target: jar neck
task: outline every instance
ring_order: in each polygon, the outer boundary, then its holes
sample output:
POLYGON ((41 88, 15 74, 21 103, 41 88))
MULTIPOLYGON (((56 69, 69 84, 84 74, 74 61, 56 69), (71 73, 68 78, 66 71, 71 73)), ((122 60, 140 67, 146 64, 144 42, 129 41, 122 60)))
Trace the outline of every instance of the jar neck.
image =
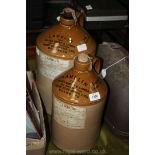
POLYGON ((68 26, 72 27, 72 26, 76 25, 76 24, 73 18, 72 19, 68 19, 62 16, 60 16, 60 23, 64 26, 68 26))
POLYGON ((87 55, 86 56, 88 57, 83 59, 83 61, 81 57, 80 59, 79 56, 76 57, 74 61, 74 67, 76 70, 84 72, 92 70, 91 69, 91 65, 92 65, 91 61, 87 55))

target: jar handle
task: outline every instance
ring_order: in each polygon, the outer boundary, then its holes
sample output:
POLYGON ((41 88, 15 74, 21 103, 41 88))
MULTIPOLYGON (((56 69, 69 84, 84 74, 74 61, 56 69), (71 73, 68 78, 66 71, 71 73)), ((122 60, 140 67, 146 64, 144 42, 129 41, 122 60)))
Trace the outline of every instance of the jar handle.
POLYGON ((98 57, 94 56, 93 58, 92 56, 92 67, 95 71, 98 75, 101 71, 103 63, 103 59, 102 59, 98 57))
POLYGON ((76 12, 76 16, 78 20, 79 25, 82 27, 84 27, 84 15, 83 11, 79 12, 80 11, 76 12))

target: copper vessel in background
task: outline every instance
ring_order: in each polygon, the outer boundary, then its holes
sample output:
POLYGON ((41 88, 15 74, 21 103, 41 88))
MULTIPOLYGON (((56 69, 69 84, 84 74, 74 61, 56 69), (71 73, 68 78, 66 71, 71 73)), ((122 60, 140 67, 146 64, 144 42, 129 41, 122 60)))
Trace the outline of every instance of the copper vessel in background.
POLYGON ((52 82, 56 77, 72 67, 73 65, 73 60, 75 56, 79 53, 85 53, 91 55, 95 55, 96 45, 95 41, 93 39, 88 33, 79 23, 81 23, 80 13, 76 12, 70 8, 65 8, 61 14, 60 15, 60 20, 54 25, 50 27, 50 28, 39 35, 36 42, 37 64, 37 79, 39 91, 40 93, 46 109, 46 112, 50 115, 51 115, 52 105, 52 94, 51 92, 52 82))
POLYGON ((92 68, 92 61, 88 55, 84 54, 79 54, 75 59, 74 63, 74 67, 69 70, 65 73, 60 76, 53 81, 53 106, 52 111, 53 109, 52 116, 52 140, 55 145, 64 151, 71 153, 80 153, 85 152, 91 149, 95 145, 99 135, 100 131, 101 121, 105 102, 107 94, 107 87, 105 83, 92 68))
MULTIPOLYGON (((119 136, 128 138, 129 136, 129 58, 125 59, 127 60, 122 61, 116 65, 111 68, 107 70, 107 76, 105 77, 105 81, 106 81, 109 87, 109 94, 107 100, 107 105, 105 108, 105 118, 104 116, 105 122, 106 122, 113 133, 119 136)), ((124 57, 130 56, 129 55, 129 53, 122 46, 117 43, 105 42, 103 42, 103 43, 99 45, 97 53, 97 55, 104 59, 104 68, 105 68, 116 62, 124 57)))

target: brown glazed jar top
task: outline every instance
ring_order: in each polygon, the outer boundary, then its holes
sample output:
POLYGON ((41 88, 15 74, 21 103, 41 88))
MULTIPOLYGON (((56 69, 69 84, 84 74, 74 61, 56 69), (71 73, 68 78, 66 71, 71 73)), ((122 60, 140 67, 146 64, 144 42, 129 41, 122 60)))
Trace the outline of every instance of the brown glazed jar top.
POLYGON ((53 88, 53 93, 56 97, 65 102, 70 104, 79 105, 88 105, 95 104, 105 99, 107 95, 107 87, 104 81, 100 79, 96 72, 92 70, 92 63, 90 58, 85 54, 79 54, 75 59, 74 63, 74 67, 53 81, 53 85, 52 90, 53 88), (98 98, 94 100, 92 100, 92 94, 97 94, 95 93, 99 94, 98 98))
POLYGON ((92 55, 95 55, 96 45, 96 44, 93 38, 89 35, 87 31, 85 30, 79 25, 78 20, 75 13, 70 9, 66 8, 68 9, 67 11, 63 11, 60 15, 60 20, 54 25, 53 25, 48 29, 41 33, 38 37, 36 41, 37 48, 46 54, 50 56, 51 56, 64 59, 72 59, 80 52, 92 55))
POLYGON ((76 25, 77 19, 75 13, 75 11, 69 8, 65 8, 61 14, 60 12, 60 24, 62 24, 64 26, 72 26, 76 25))

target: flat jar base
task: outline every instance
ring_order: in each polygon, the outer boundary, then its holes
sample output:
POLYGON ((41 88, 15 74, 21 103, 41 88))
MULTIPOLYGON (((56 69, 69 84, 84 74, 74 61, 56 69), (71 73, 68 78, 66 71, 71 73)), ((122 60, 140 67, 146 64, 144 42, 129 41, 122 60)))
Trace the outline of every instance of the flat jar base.
POLYGON ((67 153, 77 153, 77 154, 81 153, 85 153, 89 151, 93 148, 93 146, 89 148, 85 149, 80 149, 82 150, 78 149, 79 150, 74 149, 70 149, 64 148, 60 145, 57 143, 55 142, 57 141, 52 140, 55 146, 59 148, 61 150, 67 153))

